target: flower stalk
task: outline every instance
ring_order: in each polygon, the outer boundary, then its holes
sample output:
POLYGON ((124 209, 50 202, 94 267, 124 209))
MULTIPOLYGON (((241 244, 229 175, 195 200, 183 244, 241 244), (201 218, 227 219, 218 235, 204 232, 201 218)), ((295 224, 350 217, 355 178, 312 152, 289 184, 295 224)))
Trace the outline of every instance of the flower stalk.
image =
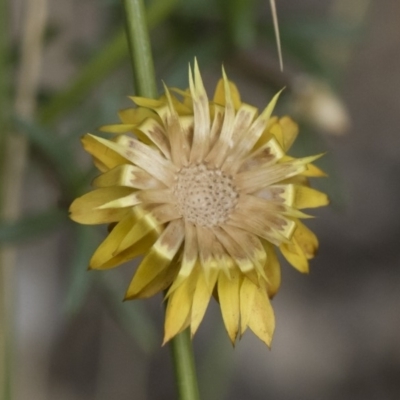
POLYGON ((189 329, 187 329, 170 341, 174 361, 175 375, 177 379, 179 398, 183 400, 199 400, 199 394, 193 354, 192 349, 192 342, 191 342, 189 329))
POLYGON ((154 65, 151 50, 151 46, 147 24, 145 8, 143 0, 124 0, 128 44, 133 68, 134 80, 136 87, 136 92, 141 96, 153 98, 157 97, 157 87, 155 79, 154 65))
MULTIPOLYGON (((155 79, 154 65, 153 61, 144 5, 143 0, 124 0, 127 35, 137 95, 152 98, 157 98, 157 87, 155 79)), ((189 328, 173 338, 170 342, 179 396, 179 400, 199 400, 199 395, 198 386, 191 340, 189 328)))

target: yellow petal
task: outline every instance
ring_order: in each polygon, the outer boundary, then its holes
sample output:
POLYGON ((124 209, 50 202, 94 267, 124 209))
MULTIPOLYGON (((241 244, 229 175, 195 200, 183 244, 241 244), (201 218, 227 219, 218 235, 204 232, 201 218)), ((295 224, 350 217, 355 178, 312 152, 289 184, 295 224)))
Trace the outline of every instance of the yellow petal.
MULTIPOLYGON (((82 137, 81 141, 83 146, 86 151, 90 154, 104 166, 108 169, 111 169, 119 165, 126 164, 127 160, 116 152, 110 149, 102 143, 98 142, 95 137, 89 134, 87 134, 82 137)), ((103 168, 100 170, 104 170, 103 168)))
POLYGON ((159 181, 142 169, 136 166, 128 164, 120 165, 100 175, 93 180, 92 184, 97 187, 123 186, 138 189, 147 189, 164 188, 165 186, 159 181))
POLYGON ((112 124, 110 125, 105 125, 101 126, 99 130, 103 132, 113 133, 118 134, 122 134, 126 133, 133 132, 134 129, 136 125, 132 124, 112 124))
POLYGON ((192 100, 190 95, 185 103, 181 103, 176 97, 171 94, 171 89, 164 85, 165 92, 164 101, 163 105, 158 107, 154 109, 158 115, 167 131, 168 123, 168 119, 170 114, 171 108, 181 117, 184 116, 193 116, 192 100))
POLYGON ((256 149, 260 147, 270 140, 273 136, 277 140, 284 151, 287 152, 292 145, 295 140, 297 136, 299 131, 298 124, 293 121, 289 116, 285 116, 279 119, 275 117, 270 118, 269 122, 266 128, 259 139, 254 148, 256 149))
POLYGON ((118 114, 123 124, 128 124, 137 125, 143 122, 145 119, 150 118, 154 119, 160 122, 158 115, 154 112, 146 108, 139 107, 137 108, 130 108, 119 111, 118 114))
POLYGON ((240 334, 243 335, 248 325, 251 315, 253 307, 254 298, 255 292, 255 286, 248 278, 244 278, 240 290, 240 334))
POLYGON ((194 124, 193 137, 191 149, 190 160, 191 163, 198 163, 202 161, 209 150, 210 130, 210 116, 208 100, 199 69, 197 61, 195 59, 194 72, 194 80, 190 65, 189 68, 189 80, 191 93, 193 102, 194 124))
MULTIPOLYGON (((132 207, 141 203, 142 202, 140 198, 139 197, 139 193, 141 192, 133 192, 125 196, 115 199, 102 204, 97 207, 98 210, 111 209, 115 209, 128 207, 132 207)), ((110 189, 108 190, 122 189, 122 187, 119 187, 115 188, 104 188, 103 190, 105 190, 110 189)), ((98 189, 98 190, 102 190, 102 189, 98 189)))
MULTIPOLYGON (((215 91, 215 93, 213 99, 214 102, 222 106, 226 106, 226 95, 225 90, 226 86, 223 79, 220 79, 217 84, 215 91)), ((239 108, 241 104, 240 94, 238 90, 236 85, 232 82, 228 81, 229 88, 232 98, 233 104, 235 109, 239 109, 239 108)))
POLYGON ((112 230, 106 238, 95 251, 90 261, 90 269, 106 269, 114 267, 145 252, 152 243, 156 240, 153 238, 152 242, 145 241, 137 242, 135 246, 128 249, 129 250, 115 258, 115 252, 131 227, 136 221, 135 215, 133 213, 129 213, 126 217, 121 220, 112 230))
POLYGON ((285 151, 288 151, 294 142, 298 134, 299 130, 298 124, 293 121, 290 117, 286 116, 285 116, 279 119, 279 125, 280 125, 282 129, 283 143, 283 147, 285 151))
POLYGON ((143 190, 138 193, 138 197, 143 203, 150 204, 161 204, 166 203, 174 205, 176 201, 174 195, 170 189, 160 188, 162 189, 153 189, 143 190))
POLYGON ((155 238, 150 235, 148 235, 124 251, 117 254, 113 254, 110 259, 106 260, 102 258, 99 265, 91 265, 90 268, 91 269, 101 270, 113 268, 120 265, 132 260, 139 256, 144 254, 151 248, 155 241, 155 238))
POLYGON ((92 191, 76 199, 71 205, 69 210, 70 212, 70 218, 75 221, 82 224, 99 224, 115 222, 121 220, 122 217, 126 215, 127 211, 128 210, 119 208, 117 209, 99 209, 102 205, 132 193, 132 189, 123 187, 114 187, 110 188, 103 188, 92 191))
POLYGON ((244 159, 240 166, 240 171, 245 171, 256 168, 263 167, 274 164, 281 159, 285 154, 281 146, 275 138, 271 138, 270 140, 260 147, 254 152, 244 159))
POLYGON ((107 166, 98 159, 94 157, 92 157, 94 166, 101 172, 103 173, 108 171, 110 169, 107 166))
POLYGON ((308 164, 307 167, 307 169, 301 174, 308 177, 326 177, 327 175, 326 173, 319 168, 313 164, 308 164))
POLYGON ((302 249, 295 238, 292 238, 292 243, 282 243, 280 246, 280 250, 283 255, 289 263, 301 273, 309 273, 309 264, 307 258, 304 253, 302 249))
POLYGON ((169 266, 177 253, 180 247, 184 237, 184 230, 183 223, 180 219, 170 222, 150 251, 141 262, 128 289, 126 296, 127 299, 132 299, 137 297, 143 289, 149 285, 153 280, 169 266))
POLYGON ((266 253, 264 248, 261 243, 260 239, 255 235, 245 230, 226 225, 221 225, 222 229, 234 240, 239 247, 241 247, 251 261, 254 266, 261 275, 265 275, 263 269, 266 259, 266 253))
MULTIPOLYGON (((247 231, 252 233, 276 245, 281 245, 279 244, 288 240, 280 233, 280 231, 274 228, 266 221, 261 221, 257 213, 251 213, 251 214, 244 212, 247 210, 235 210, 235 212, 231 215, 229 220, 227 221, 227 225, 240 228, 247 231)), ((241 270, 244 272, 245 271, 241 266, 241 270)), ((231 256, 236 260, 230 252, 231 256)), ((292 225, 295 227, 295 224, 292 225)))
POLYGON ((253 270, 254 266, 245 251, 239 246, 237 244, 224 230, 218 227, 212 229, 217 239, 222 245, 226 251, 236 264, 243 273, 246 273, 253 270))
POLYGON ((241 291, 240 302, 248 302, 251 304, 244 304, 241 308, 245 313, 245 321, 250 329, 269 347, 270 347, 275 327, 275 321, 274 312, 269 299, 265 288, 263 285, 257 286, 248 279, 245 279, 242 285, 241 291), (242 298, 242 292, 244 296, 242 298))
POLYGON ((251 170, 238 173, 235 177, 235 182, 239 190, 248 193, 253 193, 263 189, 268 186, 279 182, 292 176, 297 175, 305 170, 306 168, 305 162, 298 162, 298 160, 294 160, 288 162, 271 165, 262 166, 256 169, 251 170))
POLYGON ((296 219, 296 225, 297 225, 296 229, 294 233, 294 237, 301 248, 307 259, 312 259, 315 255, 317 251, 318 247, 318 240, 315 234, 305 225, 300 221, 296 219))
POLYGON ((216 105, 213 107, 212 122, 212 123, 209 135, 210 139, 210 148, 212 148, 215 144, 220 134, 222 128, 224 116, 224 108, 216 105))
POLYGON ((276 185, 270 185, 265 189, 256 193, 256 196, 262 198, 271 202, 285 205, 289 207, 293 206, 295 198, 295 186, 292 184, 278 184, 276 185))
POLYGON ((239 225, 240 223, 247 224, 247 219, 240 221, 240 216, 246 215, 249 220, 253 220, 259 221, 259 227, 263 226, 267 234, 272 230, 278 232, 286 239, 290 239, 296 226, 292 219, 285 216, 284 214, 287 209, 284 205, 274 203, 259 197, 251 195, 242 195, 239 200, 237 210, 231 215, 231 219, 236 221, 239 225))
MULTIPOLYGON (((131 207, 143 203, 148 205, 157 203, 158 204, 166 203, 173 204, 174 199, 172 194, 170 190, 162 188, 160 189, 150 189, 146 190, 136 191, 124 197, 119 198, 108 202, 97 207, 99 209, 118 208, 127 207, 131 207)), ((109 188, 114 190, 117 188, 109 188)))
POLYGON ((129 98, 136 104, 140 107, 148 108, 151 109, 155 109, 164 105, 165 105, 165 98, 156 99, 152 99, 143 97, 135 96, 130 96, 129 98))
POLYGON ((189 158, 190 148, 189 142, 184 130, 183 126, 181 124, 181 120, 172 100, 172 97, 167 87, 164 84, 165 91, 167 98, 168 102, 164 112, 164 123, 166 127, 166 131, 170 142, 171 158, 174 164, 178 167, 180 167, 187 164, 189 158))
POLYGON ((214 259, 212 256, 212 251, 213 243, 216 239, 214 233, 208 228, 197 225, 196 228, 198 246, 199 258, 203 269, 206 271, 213 267, 213 263, 215 263, 214 259))
POLYGON ((148 118, 138 125, 134 131, 136 136, 144 143, 149 144, 153 144, 157 146, 159 150, 163 153, 166 158, 171 158, 171 153, 170 146, 164 127, 156 120, 152 118, 148 118))
POLYGON ((176 335, 185 329, 190 323, 190 314, 192 306, 195 284, 195 280, 189 278, 180 285, 171 295, 168 300, 165 319, 165 329, 163 345, 176 335))
POLYGON ((164 182, 169 182, 174 179, 172 174, 176 169, 169 160, 164 158, 156 149, 146 145, 131 137, 123 135, 118 136, 115 141, 112 141, 88 134, 90 138, 93 140, 98 142, 111 151, 117 153, 126 159, 125 164, 129 161, 144 169, 156 178, 164 182))
POLYGON ((197 330, 203 318, 209 303, 218 275, 218 269, 213 269, 209 271, 209 275, 210 276, 206 277, 205 272, 198 263, 198 273, 196 281, 195 289, 191 313, 191 323, 190 325, 192 338, 197 330))
POLYGON ((230 278, 230 270, 235 267, 235 264, 231 257, 228 255, 226 251, 218 240, 214 240, 212 247, 212 255, 216 265, 212 268, 207 269, 209 270, 204 270, 207 282, 210 280, 208 274, 211 274, 212 270, 223 271, 228 278, 230 278))
POLYGON ((273 138, 276 139, 281 145, 281 143, 280 139, 274 136, 271 132, 272 129, 277 125, 279 125, 277 116, 271 116, 268 122, 266 127, 262 133, 260 137, 256 143, 253 148, 253 150, 257 150, 258 149, 264 145, 273 138))
POLYGON ((238 137, 236 141, 235 146, 230 152, 227 158, 227 165, 229 169, 232 173, 237 171, 239 168, 237 161, 245 157, 250 152, 257 142, 265 129, 267 125, 282 90, 276 94, 261 114, 253 122, 249 128, 242 132, 241 137, 238 137), (236 163, 234 162, 236 159, 236 163))
POLYGON ((172 164, 170 160, 165 158, 156 148, 147 145, 133 138, 121 134, 116 140, 116 143, 97 137, 96 140, 102 143, 128 160, 132 163, 135 164, 143 169, 159 180, 167 184, 172 184, 174 173, 178 168, 172 164))
POLYGON ((233 269, 231 272, 231 277, 229 280, 224 273, 220 272, 218 279, 218 295, 224 324, 233 345, 234 345, 238 334, 239 328, 240 302, 239 304, 239 292, 241 281, 239 269, 233 269))
POLYGON ((120 242, 118 247, 115 250, 115 255, 127 249, 136 243, 144 237, 150 234, 154 237, 154 241, 163 232, 163 228, 160 225, 159 221, 155 218, 151 212, 146 212, 140 207, 135 207, 133 211, 135 214, 135 222, 131 224, 124 237, 120 242))
POLYGON ((126 217, 121 220, 111 231, 106 238, 100 245, 96 250, 91 259, 90 264, 90 269, 99 269, 104 263, 112 258, 115 250, 119 245, 122 240, 128 231, 130 226, 135 220, 133 215, 130 212, 126 217))
POLYGON ((215 143, 212 147, 209 153, 205 159, 205 162, 215 167, 220 168, 224 161, 232 146, 232 140, 233 130, 235 119, 235 114, 233 100, 229 82, 225 72, 223 68, 223 79, 225 99, 225 103, 224 118, 220 134, 217 139, 215 143))
POLYGON ((195 266, 198 259, 198 248, 196 228, 191 222, 186 221, 185 226, 185 240, 183 253, 183 257, 180 270, 178 275, 171 286, 168 292, 167 297, 184 281, 189 277, 193 270, 195 266))
POLYGON ((282 149, 284 149, 284 142, 283 131, 282 127, 278 121, 277 123, 271 126, 269 130, 270 134, 277 140, 282 149))
POLYGON ((284 139, 282 126, 280 124, 278 120, 273 124, 268 124, 268 126, 266 130, 266 133, 263 133, 260 139, 255 146, 257 148, 260 146, 261 142, 266 142, 266 139, 268 136, 269 140, 275 139, 278 142, 283 151, 286 151, 284 139))
MULTIPOLYGON (((142 299, 151 297, 158 293, 165 291, 173 282, 175 279, 179 270, 180 263, 174 261, 163 270, 144 286, 138 291, 135 294, 134 299, 142 299)), ((131 299, 127 297, 126 299, 131 299)))
POLYGON ((258 111, 257 108, 243 102, 240 107, 237 111, 235 116, 235 120, 233 130, 234 130, 233 135, 233 141, 237 141, 243 134, 251 125, 257 115, 258 111))
MULTIPOLYGON (((244 137, 242 136, 247 136, 249 130, 251 136, 250 128, 258 112, 257 108, 251 106, 243 103, 237 112, 235 117, 231 142, 232 141, 233 144, 237 143, 244 137)), ((223 164, 223 168, 228 171, 229 170, 233 174, 241 168, 242 164, 242 160, 238 157, 235 148, 233 151, 229 151, 223 164)))
POLYGON ((267 258, 264 269, 268 280, 267 288, 268 294, 270 298, 274 297, 278 290, 280 286, 281 282, 281 270, 279 261, 276 255, 275 249, 273 245, 263 240, 263 244, 266 250, 267 254, 267 258))
POLYGON ((329 204, 329 199, 327 195, 315 189, 309 188, 310 187, 296 185, 295 197, 294 206, 299 209, 306 208, 312 208, 324 206, 329 204))

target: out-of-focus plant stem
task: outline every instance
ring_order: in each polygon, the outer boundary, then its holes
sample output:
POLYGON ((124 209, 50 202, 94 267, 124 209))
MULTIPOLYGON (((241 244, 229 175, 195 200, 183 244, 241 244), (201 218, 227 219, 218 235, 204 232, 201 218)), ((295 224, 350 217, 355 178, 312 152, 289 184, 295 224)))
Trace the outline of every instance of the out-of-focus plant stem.
MULTIPOLYGON (((106 43, 102 50, 93 57, 79 72, 73 81, 69 83, 67 88, 51 99, 39 112, 39 120, 43 123, 49 124, 53 122, 64 113, 75 106, 98 84, 127 58, 127 43, 125 31, 121 29, 106 43)), ((148 29, 152 29, 169 16, 177 4, 178 0, 156 0, 151 3, 146 13, 148 29)))
MULTIPOLYGON (((143 0, 124 0, 125 12, 127 24, 127 32, 131 58, 137 95, 153 98, 157 97, 157 92, 151 48, 148 29, 146 22, 144 5, 143 0)), ((174 337, 171 341, 172 356, 174 360, 175 372, 180 400, 199 400, 199 394, 193 354, 193 350, 189 330, 188 329, 174 337)))
MULTIPOLYGON (((7 17, 8 13, 7 4, 7 0, 0 0, 0 149, 3 149, 4 144, 6 125, 7 127, 9 104, 9 94, 7 82, 9 77, 8 58, 8 34, 7 17)), ((2 160, 3 151, 1 150, 0 156, 2 160)))
MULTIPOLYGON (((18 68, 15 95, 15 111, 17 115, 27 119, 31 119, 35 110, 41 59, 43 36, 47 14, 47 0, 27 0, 23 9, 25 13, 21 43, 20 63, 18 68)), ((12 395, 12 373, 13 369, 12 356, 13 345, 12 340, 13 315, 14 273, 17 254, 15 247, 3 245, 0 251, 0 295, 1 299, 0 322, 0 373, 1 377, 0 388, 1 400, 11 399, 12 395)), ((23 179, 27 156, 28 144, 25 136, 20 135, 16 132, 4 131, 7 115, 2 114, 1 119, 3 154, 1 174, 2 189, 1 194, 1 219, 8 221, 14 221, 20 216, 20 202, 23 186, 23 179)), ((1 20, 1 30, 0 34, 4 40, 6 12, 4 1, 2 1, 0 10, 1 20)), ((7 89, 4 82, 0 87, 1 103, 7 102, 7 89)), ((5 44, 2 43, 0 52, 2 67, 7 63, 5 44)))
MULTIPOLYGON (((9 95, 7 86, 8 70, 8 51, 7 42, 8 34, 7 17, 8 13, 7 0, 1 0, 0 3, 0 175, 4 166, 4 155, 5 133, 8 128, 9 95)), ((7 272, 2 262, 3 258, 2 250, 0 247, 0 400, 7 400, 10 396, 9 362, 9 341, 10 337, 8 327, 9 321, 8 293, 6 286, 8 281, 7 272)), ((4 186, 0 179, 0 210, 3 202, 4 186)), ((3 217, 1 212, 0 217, 3 217)))

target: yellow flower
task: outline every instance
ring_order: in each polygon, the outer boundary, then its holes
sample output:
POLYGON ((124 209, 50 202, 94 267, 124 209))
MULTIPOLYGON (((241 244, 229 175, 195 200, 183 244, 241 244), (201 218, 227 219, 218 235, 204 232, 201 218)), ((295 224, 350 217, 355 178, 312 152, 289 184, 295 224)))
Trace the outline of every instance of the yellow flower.
POLYGON ((220 304, 225 327, 232 342, 249 327, 261 340, 270 346, 275 324, 270 300, 280 287, 280 266, 274 249, 278 247, 286 259, 301 272, 308 272, 308 260, 313 257, 318 246, 317 237, 298 219, 307 217, 300 209, 327 205, 326 195, 309 187, 308 177, 325 175, 311 163, 319 157, 293 158, 285 154, 298 134, 297 125, 288 117, 271 117, 279 93, 260 115, 255 107, 242 102, 236 86, 223 75, 216 88, 213 101, 208 100, 196 62, 193 75, 189 68, 190 90, 165 89, 165 95, 158 100, 136 97, 131 98, 138 107, 120 111, 122 123, 102 128, 116 135, 110 140, 88 134, 82 138, 84 149, 92 155, 101 174, 92 182, 96 189, 75 200, 70 209, 72 219, 83 224, 113 223, 113 228, 90 260, 91 269, 109 269, 143 254, 143 258, 127 290, 126 299, 146 298, 168 288, 164 343, 189 326, 193 335, 198 328, 213 294, 220 304), (182 97, 181 102, 172 92, 182 97))

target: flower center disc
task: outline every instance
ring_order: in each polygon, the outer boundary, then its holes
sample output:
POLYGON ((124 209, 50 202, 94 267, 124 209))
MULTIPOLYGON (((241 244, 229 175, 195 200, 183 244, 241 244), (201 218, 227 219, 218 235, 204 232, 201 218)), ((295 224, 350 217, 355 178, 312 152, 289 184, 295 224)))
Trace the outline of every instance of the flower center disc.
POLYGON ((203 164, 198 165, 191 165, 187 167, 183 167, 177 174, 176 181, 173 191, 177 201, 177 207, 182 217, 196 225, 210 228, 216 226, 225 222, 230 214, 236 206, 239 196, 233 185, 232 178, 225 174, 220 170, 209 169, 203 164))

